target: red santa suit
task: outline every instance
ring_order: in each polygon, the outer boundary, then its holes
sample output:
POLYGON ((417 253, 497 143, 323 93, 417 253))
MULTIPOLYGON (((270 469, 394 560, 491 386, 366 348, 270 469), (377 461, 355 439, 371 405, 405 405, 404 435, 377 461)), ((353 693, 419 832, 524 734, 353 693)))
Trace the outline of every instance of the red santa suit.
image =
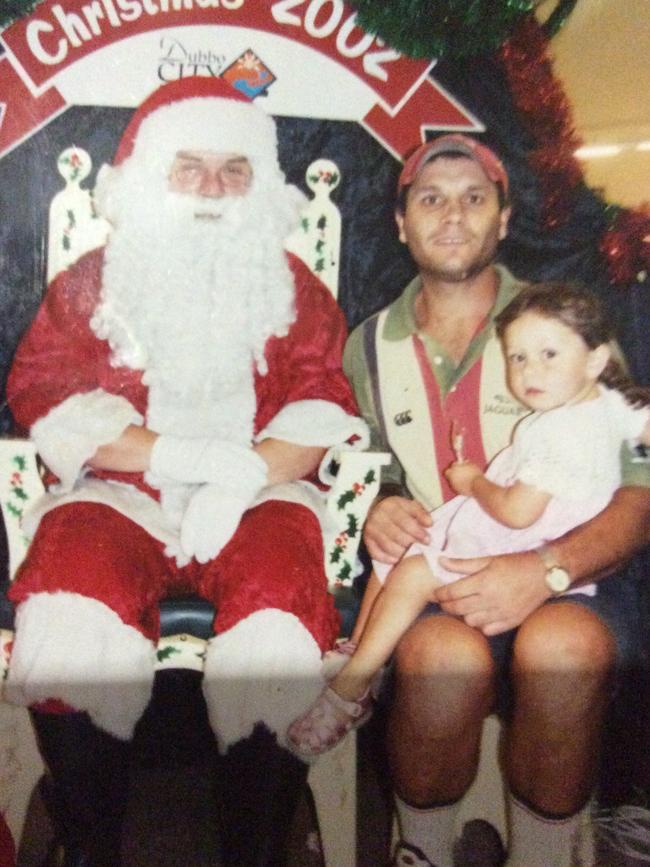
MULTIPOLYGON (((212 725, 223 750, 249 734, 260 720, 282 740, 287 724, 316 697, 320 688, 320 656, 337 635, 338 619, 326 587, 319 516, 324 501, 314 479, 265 488, 244 514, 234 534, 216 557, 203 564, 182 554, 178 517, 187 498, 165 505, 166 486, 146 475, 92 470, 85 464, 101 445, 114 442, 129 425, 143 425, 166 434, 154 416, 146 369, 116 363, 109 341, 98 336, 92 322, 99 306, 105 264, 103 251, 93 251, 53 282, 30 330, 20 344, 8 382, 8 399, 17 422, 29 429, 44 460, 58 480, 34 512, 27 527, 36 534, 10 595, 18 605, 15 642, 8 693, 13 700, 27 705, 54 698, 88 714, 96 724, 120 738, 129 738, 149 699, 153 678, 160 597, 178 592, 197 591, 216 605, 215 636, 209 643, 205 661, 204 693, 212 725)), ((254 369, 253 442, 271 438, 308 446, 336 446, 366 434, 340 363, 347 328, 331 295, 298 259, 289 258, 295 289, 295 318, 285 336, 270 336, 254 369)), ((216 435, 197 409, 196 430, 183 430, 183 436, 216 435)), ((190 495, 194 486, 180 485, 181 493, 190 495)))

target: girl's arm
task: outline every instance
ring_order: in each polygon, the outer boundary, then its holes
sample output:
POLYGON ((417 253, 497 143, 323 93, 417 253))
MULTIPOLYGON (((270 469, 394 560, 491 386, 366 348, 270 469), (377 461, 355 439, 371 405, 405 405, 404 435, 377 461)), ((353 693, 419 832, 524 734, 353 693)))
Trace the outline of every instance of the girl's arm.
POLYGON ((552 495, 535 487, 518 481, 510 486, 503 487, 487 479, 478 466, 470 462, 453 463, 445 472, 450 484, 457 493, 473 497, 490 516, 506 526, 516 529, 528 527, 541 517, 552 495))

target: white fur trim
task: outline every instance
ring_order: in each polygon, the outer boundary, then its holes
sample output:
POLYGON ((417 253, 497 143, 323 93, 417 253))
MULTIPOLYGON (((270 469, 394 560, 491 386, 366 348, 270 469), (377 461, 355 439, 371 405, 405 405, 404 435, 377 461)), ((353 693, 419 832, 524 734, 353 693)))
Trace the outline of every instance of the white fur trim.
POLYGON ((17 607, 16 632, 9 675, 5 690, 7 700, 26 707, 53 697, 79 710, 87 711, 97 726, 122 739, 131 739, 136 724, 149 702, 154 674, 155 646, 135 629, 127 625, 103 603, 74 593, 36 593, 17 607))
POLYGON ((72 489, 86 461, 91 458, 98 448, 117 439, 130 424, 141 425, 144 419, 124 397, 111 394, 100 388, 90 392, 73 395, 56 406, 31 427, 31 436, 42 459, 61 481, 58 490, 65 492, 72 489))
POLYGON ((179 547, 179 524, 172 522, 156 500, 131 485, 85 477, 72 492, 61 494, 44 494, 22 520, 22 528, 28 537, 33 537, 43 516, 53 509, 68 504, 78 502, 92 502, 109 506, 142 527, 152 536, 175 550, 179 547))
POLYGON ((358 448, 367 448, 369 441, 369 434, 367 425, 361 418, 349 415, 338 405, 329 401, 316 399, 312 400, 307 399, 290 403, 281 409, 271 421, 256 437, 256 443, 268 438, 273 438, 305 446, 315 446, 328 447, 341 444, 354 435, 360 438, 358 448))
POLYGON ((272 118, 252 103, 215 97, 192 97, 158 108, 143 120, 137 133, 132 155, 137 159, 145 158, 166 175, 178 150, 202 150, 243 155, 249 158, 254 167, 254 183, 260 171, 278 173, 276 128, 272 118))
POLYGON ((218 739, 220 749, 223 753, 233 744, 251 734, 255 725, 261 721, 276 734, 281 745, 285 745, 285 735, 289 724, 315 700, 323 686, 321 653, 313 637, 295 615, 275 609, 265 609, 252 614, 224 633, 212 638, 208 644, 204 673, 203 689, 211 725, 218 739))

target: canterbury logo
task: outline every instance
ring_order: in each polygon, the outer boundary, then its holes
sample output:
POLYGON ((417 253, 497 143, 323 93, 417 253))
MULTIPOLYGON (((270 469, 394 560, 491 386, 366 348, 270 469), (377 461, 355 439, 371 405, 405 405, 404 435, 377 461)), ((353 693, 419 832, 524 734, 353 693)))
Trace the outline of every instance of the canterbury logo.
POLYGON ((402 426, 411 423, 413 419, 412 418, 411 409, 398 413, 394 417, 394 423, 398 426, 402 426))

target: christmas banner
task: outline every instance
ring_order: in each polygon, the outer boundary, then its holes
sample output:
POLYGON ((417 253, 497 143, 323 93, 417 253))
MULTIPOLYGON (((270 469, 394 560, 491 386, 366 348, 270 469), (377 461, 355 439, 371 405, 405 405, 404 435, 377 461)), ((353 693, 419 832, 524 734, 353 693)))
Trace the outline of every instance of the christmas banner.
POLYGON ((0 40, 6 53, 0 65, 0 154, 9 150, 71 104, 135 106, 160 83, 191 75, 221 76, 251 98, 264 97, 267 110, 273 114, 353 120, 361 124, 392 153, 400 158, 431 129, 480 130, 480 123, 429 77, 435 62, 410 60, 357 26, 355 13, 341 0, 280 0, 273 2, 242 0, 100 0, 88 4, 81 0, 47 1, 5 30, 0 40))

